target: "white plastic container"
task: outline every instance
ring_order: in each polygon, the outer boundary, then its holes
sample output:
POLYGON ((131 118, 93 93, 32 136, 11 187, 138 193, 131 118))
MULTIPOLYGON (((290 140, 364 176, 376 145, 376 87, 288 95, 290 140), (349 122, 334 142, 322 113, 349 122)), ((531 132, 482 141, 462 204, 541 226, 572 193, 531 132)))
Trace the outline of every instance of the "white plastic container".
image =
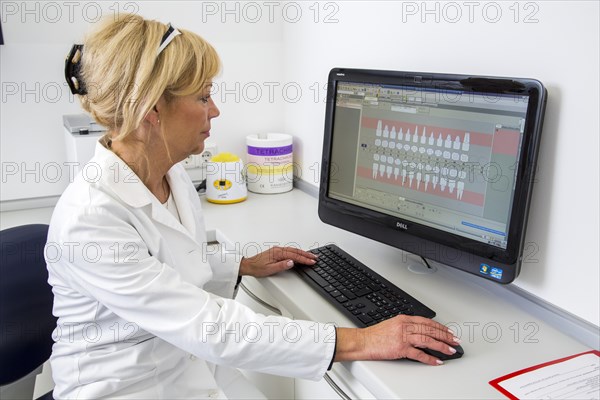
POLYGON ((279 133, 267 133, 247 136, 247 154, 246 177, 248 190, 255 193, 271 194, 287 192, 293 189, 293 139, 291 135, 279 133))
POLYGON ((231 204, 240 202, 246 200, 247 196, 247 192, 246 183, 243 174, 243 161, 237 156, 230 153, 219 153, 211 158, 206 167, 206 197, 209 202, 220 204, 231 204))

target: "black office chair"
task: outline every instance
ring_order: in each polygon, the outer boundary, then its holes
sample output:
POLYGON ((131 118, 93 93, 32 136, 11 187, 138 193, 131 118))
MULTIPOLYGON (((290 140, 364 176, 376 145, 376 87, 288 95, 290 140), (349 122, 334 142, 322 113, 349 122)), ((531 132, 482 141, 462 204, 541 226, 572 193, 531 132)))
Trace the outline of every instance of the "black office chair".
MULTIPOLYGON (((47 281, 48 275, 44 258, 44 248, 47 239, 48 225, 36 224, 15 227, 0 231, 0 393, 2 398, 32 398, 36 375, 41 371, 41 367, 50 355, 53 342, 51 334, 56 325, 56 318, 52 315, 53 295, 50 286, 47 281)), ((50 392, 41 398, 52 398, 50 392)))

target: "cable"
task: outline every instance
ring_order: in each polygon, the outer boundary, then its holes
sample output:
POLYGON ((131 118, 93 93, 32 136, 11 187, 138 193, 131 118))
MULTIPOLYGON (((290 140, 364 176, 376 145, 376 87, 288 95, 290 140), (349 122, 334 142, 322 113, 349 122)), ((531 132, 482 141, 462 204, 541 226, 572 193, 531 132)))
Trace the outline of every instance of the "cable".
POLYGON ((433 269, 424 257, 420 256, 422 260, 427 267, 429 269, 433 269))

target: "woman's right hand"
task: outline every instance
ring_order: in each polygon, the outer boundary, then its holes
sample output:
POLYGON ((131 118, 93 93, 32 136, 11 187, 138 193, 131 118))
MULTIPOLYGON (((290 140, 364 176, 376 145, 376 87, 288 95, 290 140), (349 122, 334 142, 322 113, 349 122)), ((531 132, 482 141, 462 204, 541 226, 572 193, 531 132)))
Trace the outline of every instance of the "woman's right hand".
POLYGON ((430 365, 438 365, 443 363, 436 358, 425 353, 420 349, 427 348, 441 352, 448 355, 453 354, 454 350, 452 346, 456 346, 460 342, 448 328, 438 322, 422 317, 400 315, 369 327, 360 329, 354 328, 337 328, 337 345, 335 361, 368 360, 386 360, 408 358, 430 365))

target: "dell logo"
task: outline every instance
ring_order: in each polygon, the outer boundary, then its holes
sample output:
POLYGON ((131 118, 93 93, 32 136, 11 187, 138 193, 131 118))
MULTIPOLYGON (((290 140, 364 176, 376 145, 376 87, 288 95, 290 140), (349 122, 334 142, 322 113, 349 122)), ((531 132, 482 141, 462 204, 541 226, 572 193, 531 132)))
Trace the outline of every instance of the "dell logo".
POLYGON ((401 222, 396 222, 396 227, 404 230, 407 230, 408 228, 406 224, 401 222))

